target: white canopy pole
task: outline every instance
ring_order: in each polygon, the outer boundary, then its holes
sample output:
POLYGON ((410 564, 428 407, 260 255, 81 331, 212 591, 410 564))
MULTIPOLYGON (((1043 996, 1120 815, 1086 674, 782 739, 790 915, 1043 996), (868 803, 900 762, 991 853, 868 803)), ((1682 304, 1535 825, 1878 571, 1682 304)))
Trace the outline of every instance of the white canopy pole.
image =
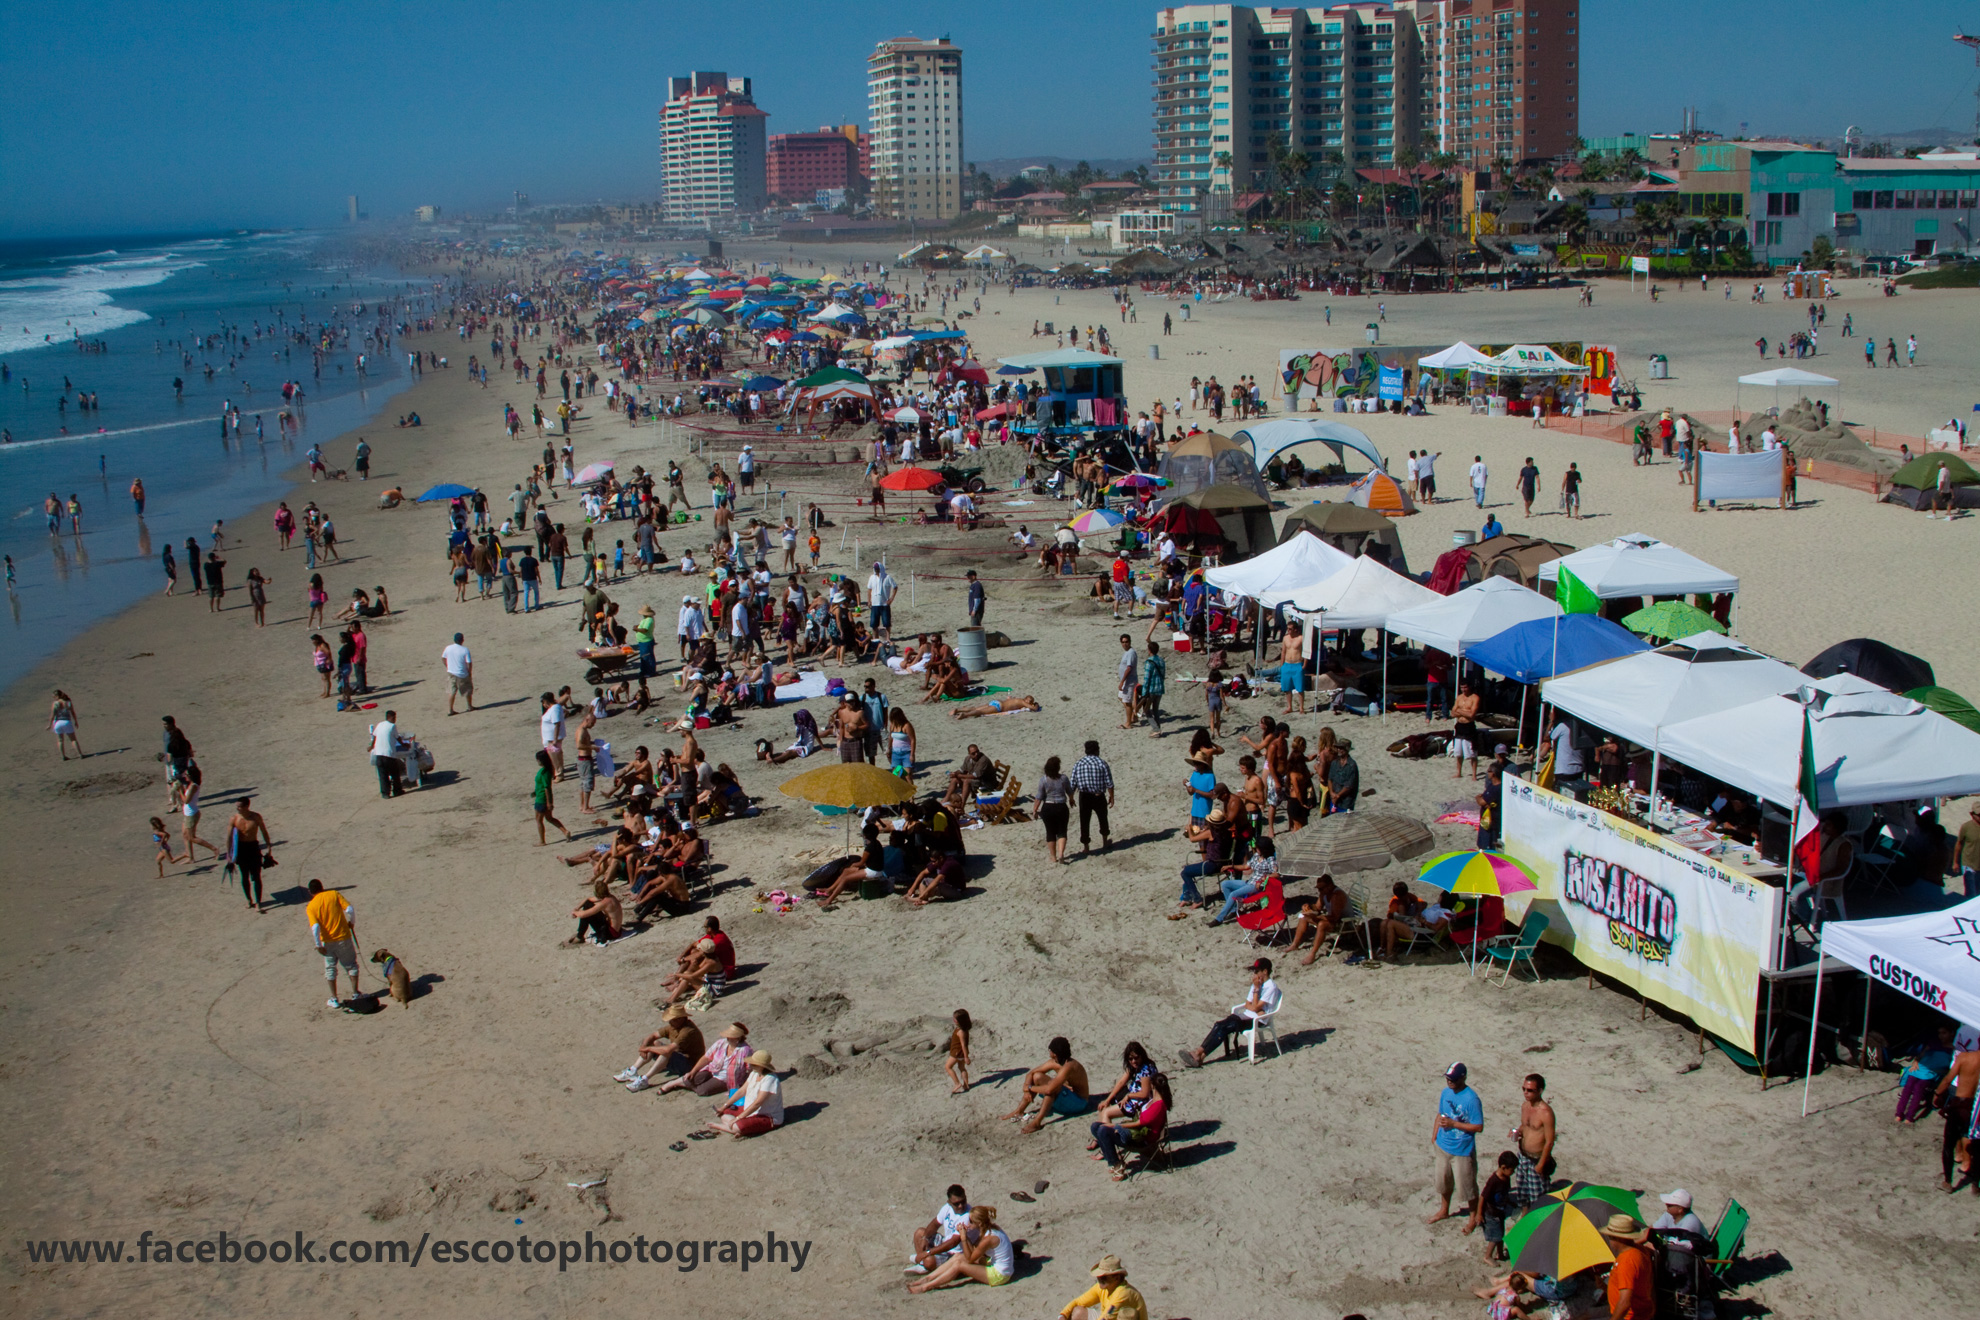
POLYGON ((1819 1018, 1823 973, 1823 961, 1825 957, 1826 931, 1818 938, 1818 962, 1813 1009, 1810 1018, 1810 1037, 1804 1081, 1804 1093, 1801 1116, 1806 1117, 1808 1113, 1810 1087, 1812 1083, 1812 1070, 1819 1027, 1819 1018))

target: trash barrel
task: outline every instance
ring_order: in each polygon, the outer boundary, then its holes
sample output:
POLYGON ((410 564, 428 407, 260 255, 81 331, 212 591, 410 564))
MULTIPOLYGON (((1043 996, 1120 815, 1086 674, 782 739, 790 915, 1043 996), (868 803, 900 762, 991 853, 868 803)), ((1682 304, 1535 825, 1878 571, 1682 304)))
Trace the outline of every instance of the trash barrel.
POLYGON ((1379 340, 1379 323, 1367 323, 1365 327, 1367 342, 1371 344, 1376 344, 1379 340))
POLYGON ((1649 378, 1661 380, 1669 378, 1669 367, 1667 355, 1659 354, 1652 354, 1649 359, 1649 378))
POLYGON ((984 628, 964 626, 957 631, 956 652, 959 663, 967 673, 976 674, 988 671, 986 636, 984 628))
POLYGON ((1148 355, 1151 360, 1159 360, 1160 356, 1160 347, 1158 343, 1151 343, 1148 347, 1148 355))

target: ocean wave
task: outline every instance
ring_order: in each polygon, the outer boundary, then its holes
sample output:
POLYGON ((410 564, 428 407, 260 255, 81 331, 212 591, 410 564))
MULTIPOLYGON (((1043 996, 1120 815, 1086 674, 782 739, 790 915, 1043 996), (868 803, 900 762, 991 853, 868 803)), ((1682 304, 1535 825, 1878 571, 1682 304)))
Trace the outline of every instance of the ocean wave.
POLYGON ((76 335, 90 339, 117 328, 150 319, 143 311, 114 304, 116 292, 159 284, 183 270, 203 266, 203 262, 172 255, 158 255, 83 262, 56 273, 0 281, 0 353, 19 353, 69 344, 76 335))

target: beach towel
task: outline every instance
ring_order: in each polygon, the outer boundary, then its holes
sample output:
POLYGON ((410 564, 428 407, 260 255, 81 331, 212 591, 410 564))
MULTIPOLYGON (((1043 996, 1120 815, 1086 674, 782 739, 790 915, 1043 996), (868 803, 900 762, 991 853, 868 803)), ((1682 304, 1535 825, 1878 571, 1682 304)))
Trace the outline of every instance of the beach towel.
POLYGON ((807 699, 825 696, 828 691, 830 680, 822 671, 801 671, 797 683, 776 686, 775 693, 778 702, 807 699))

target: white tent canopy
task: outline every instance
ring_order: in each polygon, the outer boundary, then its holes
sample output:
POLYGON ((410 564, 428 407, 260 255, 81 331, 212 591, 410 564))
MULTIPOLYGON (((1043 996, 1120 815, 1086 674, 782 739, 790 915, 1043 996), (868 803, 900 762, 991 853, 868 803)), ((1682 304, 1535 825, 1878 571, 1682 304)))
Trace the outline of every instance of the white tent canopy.
POLYGON ((829 321, 851 318, 858 318, 861 314, 853 309, 836 302, 831 302, 818 312, 806 319, 816 322, 829 321))
POLYGON ((1295 593, 1289 603, 1292 609, 1309 616, 1316 626, 1330 629, 1387 628, 1390 617, 1410 608, 1443 600, 1437 592, 1393 571, 1369 556, 1354 559, 1348 569, 1295 593))
POLYGON ((1848 673, 1810 682, 1798 692, 1774 696, 1664 726, 1658 733, 1661 754, 1778 805, 1792 805, 1798 800, 1803 728, 1803 695, 1808 697, 1817 788, 1816 809, 1962 796, 1980 792, 1980 735, 1919 704, 1848 673))
POLYGON ((1432 355, 1419 358, 1417 364, 1420 368, 1436 370, 1453 370, 1480 366, 1491 361, 1490 357, 1463 341, 1459 341, 1448 348, 1432 355))
POLYGON ((1250 444, 1256 466, 1262 471, 1273 458, 1292 447, 1308 443, 1322 443, 1328 446, 1338 458, 1344 457, 1344 450, 1352 450, 1367 460, 1373 469, 1386 470, 1386 462, 1368 436, 1355 428, 1339 423, 1287 418, 1249 426, 1233 433, 1232 439, 1250 444))
MULTIPOLYGON (((1872 984, 1881 983, 1962 1023, 1980 1022, 1980 897, 1943 910, 1867 920, 1826 922, 1822 927, 1819 953, 1823 959, 1831 956, 1865 973, 1872 984)), ((1803 1116, 1807 1114, 1815 1039, 1811 1038, 1809 1077, 1804 1086, 1803 1116)), ((1822 962, 1818 961, 1814 1018, 1819 1021, 1822 962)))
POLYGON ((1003 259, 1008 258, 1009 254, 985 243, 973 249, 964 255, 963 260, 968 261, 983 261, 1003 259))
POLYGON ((1448 597, 1442 596, 1392 615, 1385 626, 1389 632, 1455 656, 1465 648, 1492 637, 1519 623, 1560 615, 1558 605, 1510 578, 1491 576, 1448 597))
POLYGON ((1717 634, 1706 633, 1670 645, 1594 665, 1542 684, 1542 698, 1568 713, 1644 747, 1661 747, 1660 730, 1665 726, 1704 717, 1766 698, 1795 692, 1809 681, 1799 670, 1717 634))
POLYGON ((1265 608, 1276 608, 1289 602, 1295 593, 1314 586, 1360 562, 1308 532, 1304 531, 1270 550, 1239 563, 1205 570, 1205 582, 1212 587, 1260 602, 1265 608))
POLYGON ((1840 383, 1837 379, 1794 368, 1782 367, 1738 377, 1738 384, 1765 387, 1815 387, 1834 386, 1840 383))
POLYGON ((1482 374, 1504 377, 1587 375, 1591 368, 1568 361, 1544 345, 1515 345, 1475 367, 1482 374))
POLYGON ((1555 582, 1564 567, 1602 599, 1648 595, 1737 592, 1740 579, 1657 539, 1641 534, 1631 534, 1604 544, 1594 546, 1540 565, 1538 577, 1555 582))

